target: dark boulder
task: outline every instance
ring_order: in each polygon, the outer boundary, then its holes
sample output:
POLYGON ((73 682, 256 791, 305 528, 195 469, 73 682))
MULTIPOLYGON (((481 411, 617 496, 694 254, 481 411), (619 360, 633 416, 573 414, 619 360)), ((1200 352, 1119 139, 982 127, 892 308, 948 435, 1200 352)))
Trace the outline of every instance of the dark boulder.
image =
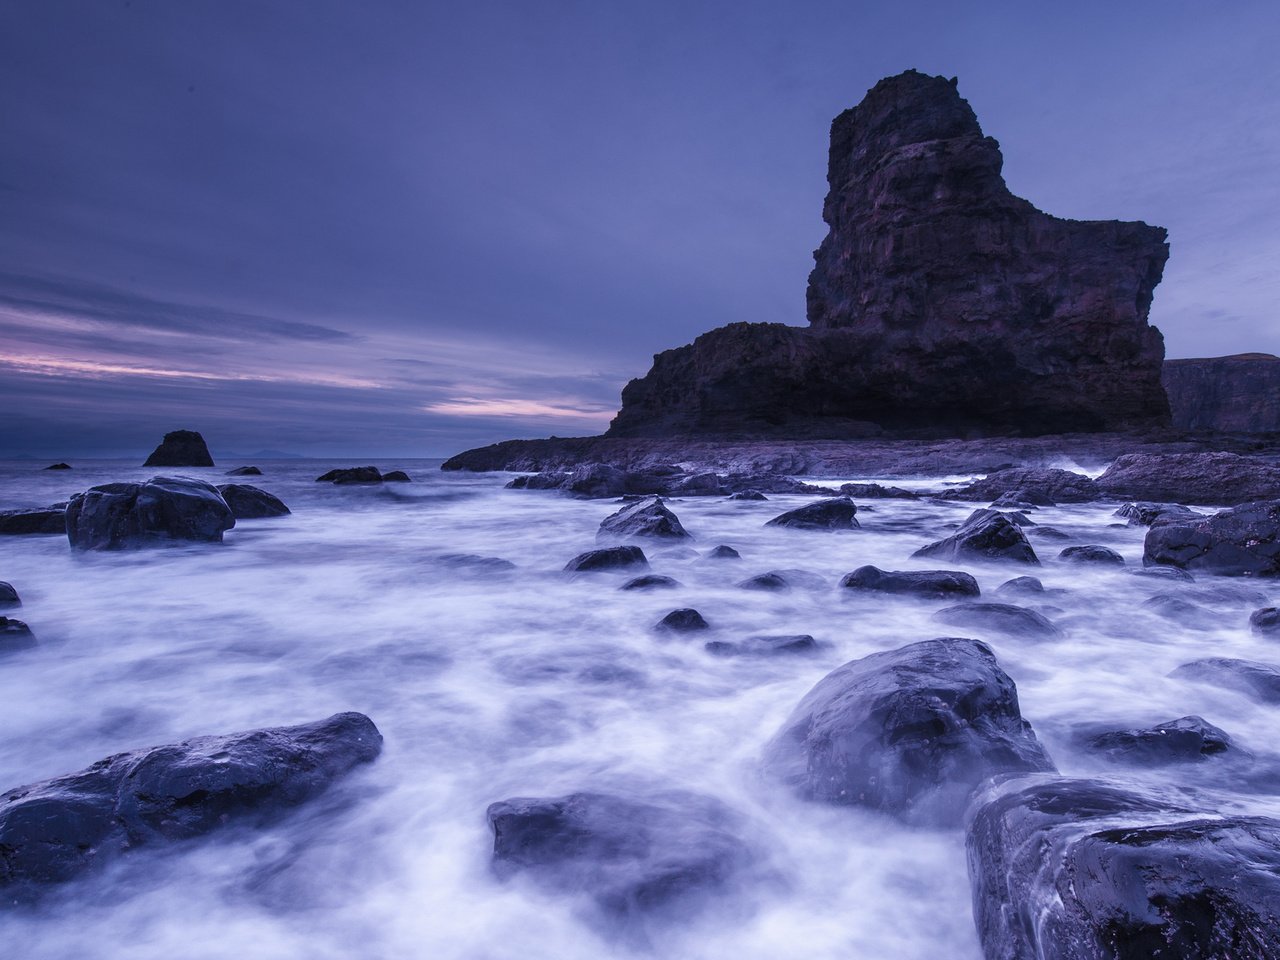
POLYGON ((790 590, 792 586, 788 579, 778 572, 768 572, 744 580, 736 584, 739 588, 758 591, 783 591, 790 590))
POLYGON ((808 504, 780 515, 766 522, 765 526, 775 526, 807 530, 838 531, 858 528, 859 524, 856 518, 857 508, 853 501, 847 497, 826 499, 808 504))
POLYGON ((463 576, 478 578, 505 576, 516 570, 516 564, 504 558, 469 554, 444 554, 435 557, 434 561, 450 568, 463 576))
POLYGON ((36 640, 28 625, 25 622, 0 615, 0 655, 36 647, 36 640))
POLYGON ((317 795, 356 766, 373 760, 381 751, 382 737, 372 722, 360 713, 341 713, 319 722, 220 736, 210 736, 108 757, 80 772, 14 789, 0 796, 0 887, 7 891, 69 880, 90 866, 138 846, 199 836, 233 823, 258 824, 317 795))
POLYGON ((4 581, 0 581, 0 608, 14 608, 22 606, 21 600, 15 588, 9 583, 4 581))
MULTIPOLYGON (((1249 621, 1252 633, 1267 636, 1280 636, 1280 609, 1269 607, 1256 610, 1251 615, 1249 621)), ((0 594, 0 606, 4 597, 0 594)), ((0 588, 6 585, 0 584, 0 588)))
POLYGON ((1085 735, 1084 742, 1092 750, 1115 762, 1144 765, 1159 765, 1200 760, 1226 752, 1231 746, 1231 739, 1225 732, 1197 716, 1187 716, 1146 728, 1098 732, 1085 735))
POLYGON ((1039 525, 1030 531, 1031 535, 1038 539, 1062 541, 1073 539, 1070 535, 1054 527, 1050 526, 1039 525))
POLYGON ((706 559, 741 559, 740 553, 735 549, 726 545, 719 545, 704 554, 706 559))
POLYGON ((740 836, 739 816, 716 799, 696 794, 672 791, 637 797, 585 792, 550 798, 514 798, 489 805, 486 815, 494 836, 492 868, 502 880, 522 875, 555 892, 588 897, 604 915, 614 919, 637 919, 657 912, 687 915, 697 910, 704 898, 722 890, 756 858, 740 836))
POLYGON ((1261 702, 1280 705, 1280 669, 1273 665, 1248 660, 1229 658, 1206 658, 1184 664, 1172 671, 1168 676, 1202 682, 1236 691, 1261 702))
POLYGON ((840 489, 841 494, 848 497, 862 499, 898 499, 917 500, 921 498, 919 494, 908 490, 896 487, 887 487, 874 483, 865 483, 852 482, 841 484, 840 489))
POLYGON ((908 822, 932 825, 958 824, 968 795, 981 781, 998 774, 1053 770, 1051 762, 1019 710, 1016 689, 987 645, 977 640, 947 638, 921 642, 849 662, 826 676, 804 698, 765 751, 769 772, 795 787, 806 798, 830 803, 866 806, 892 814, 908 822))
POLYGON ((349 468, 335 468, 316 478, 316 482, 329 482, 339 485, 378 484, 383 482, 383 476, 376 466, 364 466, 349 468))
POLYGON ((653 574, 646 574, 627 581, 618 588, 622 590, 638 590, 645 591, 657 589, 673 589, 682 586, 679 582, 668 576, 653 574))
POLYGON ((1100 493, 1094 480, 1088 476, 1060 469, 1013 468, 998 471, 955 491, 950 495, 955 499, 974 501, 994 501, 1004 498, 1040 506, 1052 506, 1058 503, 1074 503, 1091 502, 1099 499, 1100 493))
POLYGON ((1130 575, 1148 579, 1184 582, 1195 582, 1195 578, 1190 573, 1177 567, 1165 566, 1156 566, 1136 569, 1131 569, 1127 571, 1130 575))
POLYGON ((631 493, 652 492, 636 490, 633 476, 618 468, 603 464, 585 464, 574 469, 569 475, 561 478, 559 488, 576 497, 591 499, 616 497, 631 493))
POLYGON ((648 569, 649 564, 642 550, 635 546, 620 546, 587 551, 572 559, 564 568, 564 572, 590 572, 610 570, 648 569))
POLYGON ((665 615, 655 626, 655 630, 677 633, 695 632, 709 629, 709 624, 695 608, 680 608, 672 611, 665 615))
POLYGON ((1166 619, 1189 626, 1209 627, 1220 621, 1220 616, 1179 596, 1167 594, 1157 594, 1144 601, 1142 607, 1166 619))
POLYGON ((45 509, 0 511, 0 535, 61 535, 66 533, 66 504, 49 507, 45 509))
POLYGON ((257 519, 287 515, 291 512, 283 502, 273 495, 257 487, 246 484, 233 484, 218 485, 217 489, 232 511, 237 520, 257 519))
POLYGON ((203 481, 180 477, 155 477, 143 483, 114 483, 95 487, 72 498, 66 510, 66 532, 71 546, 76 549, 112 550, 162 544, 175 541, 222 542, 223 532, 235 526, 234 514, 215 487, 203 481))
POLYGON ((258 476, 262 475, 262 470, 256 466, 241 466, 227 471, 225 475, 230 476, 258 476))
POLYGON ((382 480, 384 483, 395 482, 403 483, 412 482, 408 474, 401 470, 394 470, 389 472, 382 474, 382 480))
POLYGON ((516 477, 504 485, 506 489, 514 489, 545 490, 560 488, 564 481, 566 475, 558 473, 543 473, 516 477))
POLYGON ((152 453, 142 466, 148 467, 213 467, 214 463, 202 436, 196 431, 179 430, 165 434, 162 442, 152 453))
POLYGON ((1126 519, 1129 526, 1151 526, 1163 523, 1192 521, 1201 519, 1205 516, 1179 504, 1159 503, 1141 501, 1124 504, 1113 515, 1126 519))
POLYGON ((1032 610, 1012 604, 982 602, 958 604, 941 609, 933 615, 933 619, 948 625, 990 630, 1009 635, 1040 639, 1062 637, 1062 631, 1042 615, 1032 610))
POLYGON ((44 470, 65 470, 72 469, 70 465, 64 462, 58 462, 45 467, 44 470))
POLYGON ((683 527, 675 513, 670 510, 658 496, 650 500, 640 501, 629 505, 605 518, 601 523, 597 535, 598 539, 624 539, 636 537, 675 540, 693 539, 683 527))
POLYGON ((986 958, 1004 960, 1273 960, 1280 955, 1280 821, 1251 817, 1205 817, 1184 806, 1121 784, 1049 778, 1021 778, 992 784, 973 802, 966 837, 974 916, 986 958))
POLYGON ((1274 577, 1280 574, 1280 499, 1241 505, 1191 523, 1170 523, 1152 527, 1145 537, 1143 563, 1147 566, 1164 565, 1228 576, 1274 577))
POLYGON ((808 653, 818 650, 818 644, 811 635, 802 634, 798 635, 765 635, 749 637, 740 641, 710 641, 704 644, 704 650, 718 656, 732 657, 739 656, 771 656, 779 654, 808 653))
POLYGON ((1103 565, 1124 566, 1125 561, 1122 555, 1112 549, 1099 545, 1077 545, 1065 548, 1058 554, 1058 559, 1073 563, 1085 563, 1103 565))
POLYGON ((1042 583, 1038 578, 1026 576, 1009 579, 996 588, 995 594, 1032 597, 1043 597, 1045 589, 1042 583))
POLYGON ((960 596, 979 596, 980 590, 977 581, 969 574, 958 571, 935 570, 915 571, 884 571, 872 565, 865 565, 846 575, 840 582, 840 586, 847 589, 911 595, 933 599, 941 599, 960 596))
POLYGON ((919 549, 912 556, 944 559, 953 562, 961 562, 977 560, 1000 561, 1004 560, 1039 565, 1039 560, 1022 530, 1005 515, 996 511, 980 509, 973 512, 953 535, 919 549))
POLYGON ((1000 496, 990 504, 991 508, 1003 511, 1017 511, 1020 515, 1037 510, 1041 506, 1048 506, 1048 504, 1036 504, 1018 498, 1016 494, 1011 493, 1000 496))
POLYGON ((728 499, 732 500, 749 501, 767 501, 769 498, 763 493, 757 490, 752 489, 738 492, 729 495, 728 499))
POLYGON ((1222 452, 1205 453, 1133 454, 1118 457, 1097 480, 1099 488, 1109 497, 1176 503, 1235 505, 1254 501, 1280 498, 1280 467, 1261 459, 1222 452))

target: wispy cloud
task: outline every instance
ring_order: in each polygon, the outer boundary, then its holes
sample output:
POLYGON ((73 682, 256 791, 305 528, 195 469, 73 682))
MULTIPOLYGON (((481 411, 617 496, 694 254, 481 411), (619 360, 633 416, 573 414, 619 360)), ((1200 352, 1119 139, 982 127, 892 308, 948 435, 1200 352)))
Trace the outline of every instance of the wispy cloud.
POLYGON ((572 401, 557 403, 515 398, 495 398, 457 397, 425 404, 421 409, 425 412, 453 416, 476 417, 503 417, 553 419, 561 418, 582 421, 605 420, 612 416, 614 410, 597 405, 573 405, 572 401))

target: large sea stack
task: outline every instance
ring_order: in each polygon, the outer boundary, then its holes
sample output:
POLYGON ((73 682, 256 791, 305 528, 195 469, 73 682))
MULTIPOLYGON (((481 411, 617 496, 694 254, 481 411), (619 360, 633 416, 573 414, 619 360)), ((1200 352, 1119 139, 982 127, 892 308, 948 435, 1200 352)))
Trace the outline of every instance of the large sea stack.
POLYGON ((609 437, 658 437, 699 435, 816 437, 1017 435, 1123 430, 1168 425, 1170 412, 1161 380, 1163 338, 1146 320, 1168 253, 1165 229, 1139 222, 1062 220, 1009 193, 1001 174, 1002 158, 997 140, 984 136, 972 108, 957 92, 956 81, 909 71, 877 82, 860 104, 833 121, 824 219, 831 229, 816 254, 807 294, 808 329, 776 324, 732 324, 700 336, 693 344, 658 354, 648 375, 627 385, 609 437))

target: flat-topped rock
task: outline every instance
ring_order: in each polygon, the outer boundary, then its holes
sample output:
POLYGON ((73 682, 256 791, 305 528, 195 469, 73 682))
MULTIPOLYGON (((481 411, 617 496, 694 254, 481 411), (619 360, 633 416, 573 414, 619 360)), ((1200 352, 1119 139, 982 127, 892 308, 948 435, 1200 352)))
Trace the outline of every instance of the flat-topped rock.
POLYGON ((187 430, 179 430, 167 433, 160 444, 145 461, 144 466, 149 467, 213 467, 214 462, 200 433, 187 430))
POLYGON ((981 593, 977 582, 973 576, 961 571, 934 570, 884 571, 872 565, 865 565, 846 575, 840 582, 841 587, 849 590, 911 595, 932 599, 941 599, 959 597, 976 597, 981 593))
POLYGON ((1234 505, 1257 500, 1280 499, 1280 466, 1263 459, 1224 452, 1203 452, 1199 453, 1139 453, 1119 456, 1097 480, 1097 485, 1108 497, 1185 504, 1234 505))

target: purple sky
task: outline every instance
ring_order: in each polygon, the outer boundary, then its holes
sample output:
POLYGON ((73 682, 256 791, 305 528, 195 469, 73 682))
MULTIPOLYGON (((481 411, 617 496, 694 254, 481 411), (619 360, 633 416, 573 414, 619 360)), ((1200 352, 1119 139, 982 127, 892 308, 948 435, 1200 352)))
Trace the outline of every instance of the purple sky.
POLYGON ((981 3, 460 3, 300 0, 13 0, 0 8, 0 457, 144 456, 167 429, 200 429, 217 454, 272 449, 327 456, 441 455, 505 437, 599 433, 616 408, 622 384, 648 370, 651 355, 732 320, 804 323, 804 282, 821 238, 828 123, 881 77, 910 67, 958 78, 985 131, 1001 141, 1010 188, 1055 216, 1144 220, 1170 228, 1172 254, 1152 312, 1172 357, 1280 350, 1280 6, 1273 2, 981 3))

